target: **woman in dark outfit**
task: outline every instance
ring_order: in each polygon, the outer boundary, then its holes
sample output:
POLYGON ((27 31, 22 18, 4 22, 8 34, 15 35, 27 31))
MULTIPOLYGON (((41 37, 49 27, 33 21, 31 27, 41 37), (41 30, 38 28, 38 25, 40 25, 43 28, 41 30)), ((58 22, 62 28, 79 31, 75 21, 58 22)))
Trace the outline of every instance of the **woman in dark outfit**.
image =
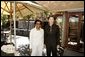
POLYGON ((51 52, 52 52, 52 56, 57 56, 57 45, 59 42, 60 33, 59 26, 55 24, 55 21, 53 16, 50 16, 48 19, 48 24, 45 26, 44 31, 44 37, 45 35, 44 40, 44 44, 46 45, 47 55, 47 56, 51 56, 51 52))

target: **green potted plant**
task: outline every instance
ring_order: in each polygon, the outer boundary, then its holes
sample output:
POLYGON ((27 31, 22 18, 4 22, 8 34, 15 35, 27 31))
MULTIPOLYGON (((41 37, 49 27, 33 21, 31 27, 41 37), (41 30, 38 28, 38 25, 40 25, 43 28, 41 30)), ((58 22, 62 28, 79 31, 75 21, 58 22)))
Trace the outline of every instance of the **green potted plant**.
POLYGON ((1 24, 2 28, 2 29, 6 28, 7 20, 8 20, 8 16, 6 15, 1 15, 1 20, 2 26, 1 24))

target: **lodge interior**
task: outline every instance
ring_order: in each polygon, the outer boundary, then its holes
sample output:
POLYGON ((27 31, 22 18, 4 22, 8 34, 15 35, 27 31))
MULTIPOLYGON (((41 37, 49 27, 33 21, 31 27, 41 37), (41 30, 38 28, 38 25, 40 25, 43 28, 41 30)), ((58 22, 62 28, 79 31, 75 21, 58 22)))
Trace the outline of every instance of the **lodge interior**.
MULTIPOLYGON (((16 28, 16 35, 17 37, 21 37, 21 41, 23 37, 24 38, 28 38, 29 40, 29 34, 30 30, 34 27, 34 20, 35 22, 36 18, 42 20, 43 24, 43 28, 46 25, 47 21, 47 17, 50 15, 54 15, 56 18, 56 24, 59 25, 60 31, 60 39, 61 45, 63 48, 63 52, 58 56, 84 56, 84 1, 29 1, 35 4, 38 4, 39 6, 40 7, 31 4, 29 3, 25 3, 21 1, 16 1, 16 11, 15 9, 16 15, 16 26, 15 24, 16 28), (33 14, 34 14, 33 17, 29 17, 33 14)), ((16 52, 13 52, 16 45, 20 40, 15 43, 13 42, 15 41, 11 41, 15 38, 13 38, 14 32, 14 26, 13 13, 14 9, 13 11, 14 4, 13 6, 14 2, 12 1, 13 2, 9 1, 1 1, 1 17, 2 17, 1 22, 3 18, 5 20, 2 16, 2 15, 3 15, 7 16, 7 20, 8 20, 6 24, 4 26, 2 23, 1 28, 1 56, 21 56, 16 54, 18 54, 17 50, 16 52), (12 31, 8 33, 3 33, 3 31, 12 31), (8 46, 11 45, 13 48, 6 47, 8 46), (8 49, 8 51, 3 51, 6 49, 8 49), (5 46, 6 48, 4 49, 3 47, 5 46)), ((27 2, 26 0, 25 2, 27 2)))

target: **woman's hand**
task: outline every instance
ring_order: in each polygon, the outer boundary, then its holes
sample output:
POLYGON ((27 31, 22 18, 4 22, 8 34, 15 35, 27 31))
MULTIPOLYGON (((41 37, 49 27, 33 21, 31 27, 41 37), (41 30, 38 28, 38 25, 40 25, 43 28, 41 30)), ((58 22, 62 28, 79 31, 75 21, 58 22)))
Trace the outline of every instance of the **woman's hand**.
POLYGON ((29 49, 30 54, 31 56, 32 50, 32 49, 29 49))
POLYGON ((46 45, 44 43, 44 48, 46 48, 46 45))

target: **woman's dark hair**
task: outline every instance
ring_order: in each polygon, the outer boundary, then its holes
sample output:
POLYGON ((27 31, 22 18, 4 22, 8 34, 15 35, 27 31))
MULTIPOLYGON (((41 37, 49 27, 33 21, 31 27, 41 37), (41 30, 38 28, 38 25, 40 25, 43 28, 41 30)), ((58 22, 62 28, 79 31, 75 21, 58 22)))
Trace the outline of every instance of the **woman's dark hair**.
POLYGON ((48 19, 49 21, 50 17, 53 17, 54 19, 54 24, 56 24, 56 17, 53 15, 49 16, 48 19))
POLYGON ((42 21, 38 20, 35 20, 34 24, 37 24, 35 23, 40 22, 40 25, 42 25, 42 21))
POLYGON ((48 19, 48 21, 50 17, 53 17, 55 21, 56 18, 52 15, 53 16, 49 16, 48 19))

